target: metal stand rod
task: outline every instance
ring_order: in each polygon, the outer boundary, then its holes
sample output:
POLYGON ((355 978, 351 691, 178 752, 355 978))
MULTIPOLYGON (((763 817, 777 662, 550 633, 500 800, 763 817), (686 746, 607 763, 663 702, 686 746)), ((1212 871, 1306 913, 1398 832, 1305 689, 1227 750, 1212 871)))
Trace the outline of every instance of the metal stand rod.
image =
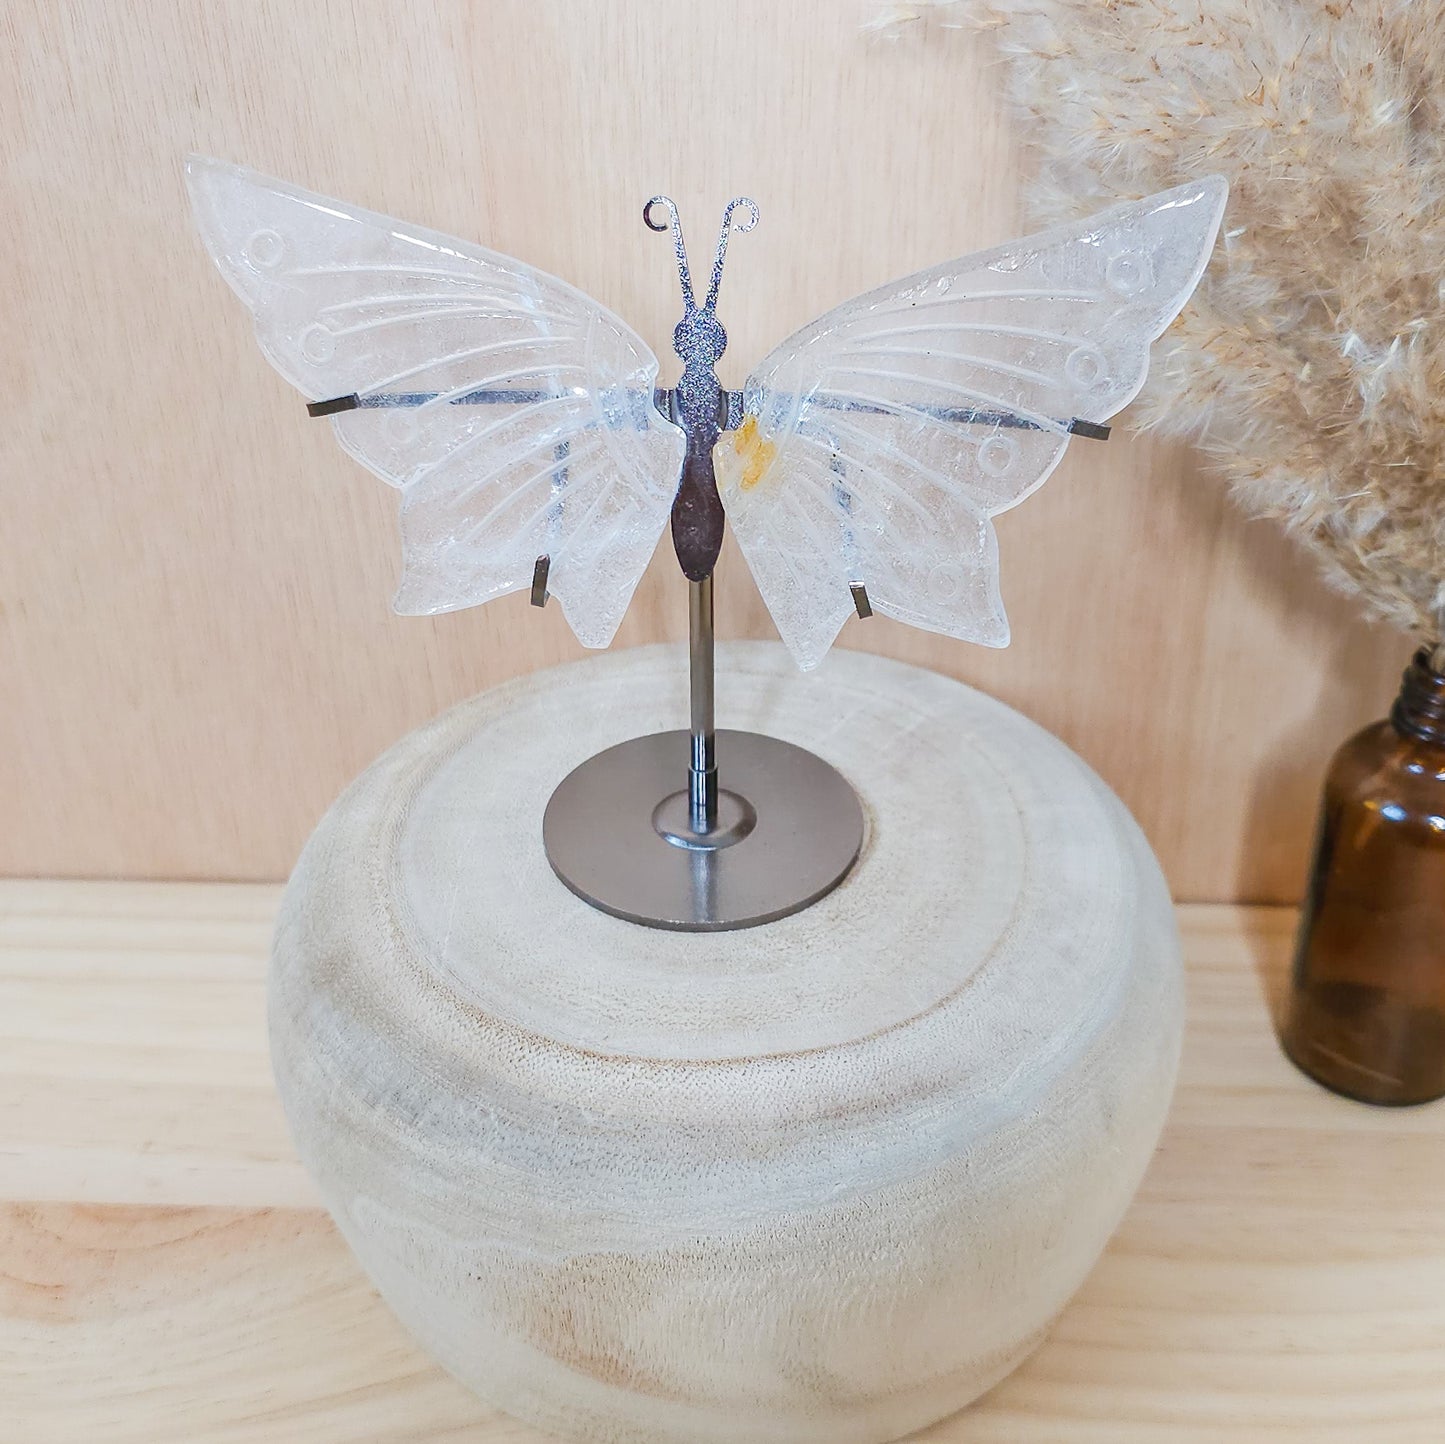
POLYGON ((565 777, 548 800, 542 828, 547 857, 560 880, 586 902, 612 915, 645 925, 685 931, 714 931, 758 925, 798 912, 836 887, 857 861, 865 834, 862 808, 851 786, 831 765, 801 747, 755 732, 725 729, 720 735, 728 758, 729 789, 719 789, 714 702, 714 595, 711 574, 689 588, 690 727, 631 738, 586 760, 565 777), (688 788, 678 788, 683 742, 689 750, 688 788))
POLYGON ((690 824, 695 833, 706 833, 716 826, 718 811, 718 790, 714 706, 714 644, 713 579, 710 575, 701 581, 689 583, 690 755, 688 787, 690 824))

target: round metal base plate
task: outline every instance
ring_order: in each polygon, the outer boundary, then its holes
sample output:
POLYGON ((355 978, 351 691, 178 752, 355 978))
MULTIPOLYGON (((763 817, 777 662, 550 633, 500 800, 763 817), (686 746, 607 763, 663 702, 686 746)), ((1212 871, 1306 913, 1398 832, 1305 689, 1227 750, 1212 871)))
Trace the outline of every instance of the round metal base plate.
POLYGON ((853 789, 837 770, 804 748, 764 735, 723 729, 717 732, 718 773, 722 788, 716 844, 702 847, 688 837, 685 822, 690 737, 684 730, 639 737, 601 752, 573 770, 554 791, 543 817, 544 846, 555 873, 576 895, 607 913, 648 926, 687 931, 720 931, 762 924, 802 910, 842 882, 858 857, 863 839, 864 813, 853 789))

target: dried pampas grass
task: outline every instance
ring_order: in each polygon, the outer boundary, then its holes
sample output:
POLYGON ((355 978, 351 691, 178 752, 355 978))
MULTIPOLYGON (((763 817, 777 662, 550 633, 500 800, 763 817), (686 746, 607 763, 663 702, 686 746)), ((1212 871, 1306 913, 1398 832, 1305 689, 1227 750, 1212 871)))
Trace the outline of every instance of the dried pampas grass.
MULTIPOLYGON (((945 16, 989 30, 1009 66, 1009 97, 1029 121, 1041 159, 1030 197, 1049 219, 1076 215, 1214 171, 1232 184, 1224 240, 1193 303, 1159 346, 1140 414, 1144 423, 1199 436, 1251 514, 1276 518, 1319 558, 1330 581, 1362 598, 1370 612, 1440 644, 1445 588, 1445 3, 1396 0, 1326 3, 1250 0, 992 0, 943 8, 945 16)), ((895 9, 895 20, 925 13, 917 4, 895 9)))

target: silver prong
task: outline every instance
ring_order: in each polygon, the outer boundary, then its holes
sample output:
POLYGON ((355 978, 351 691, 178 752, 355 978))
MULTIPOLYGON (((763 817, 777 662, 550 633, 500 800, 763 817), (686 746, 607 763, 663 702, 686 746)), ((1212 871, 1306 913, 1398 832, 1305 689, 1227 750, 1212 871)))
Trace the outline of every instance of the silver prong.
POLYGON ((850 584, 850 588, 857 616, 861 619, 866 619, 874 615, 865 585, 861 582, 854 582, 850 584))
POLYGON ((546 554, 538 557, 535 564, 530 596, 530 605, 540 608, 545 607, 549 594, 547 587, 550 564, 550 556, 546 554))

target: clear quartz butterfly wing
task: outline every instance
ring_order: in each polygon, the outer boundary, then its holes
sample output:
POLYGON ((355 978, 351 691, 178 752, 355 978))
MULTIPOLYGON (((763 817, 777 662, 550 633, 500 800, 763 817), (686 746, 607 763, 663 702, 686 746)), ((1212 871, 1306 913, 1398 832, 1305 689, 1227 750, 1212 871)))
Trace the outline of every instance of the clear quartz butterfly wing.
POLYGON ((862 582, 873 609, 909 624, 991 646, 1006 646, 1010 634, 1000 595, 993 516, 1015 505, 1043 483, 1062 456, 1074 420, 1101 423, 1134 399, 1146 376, 1149 346, 1181 310, 1204 270, 1227 198, 1224 180, 1213 176, 1008 245, 943 264, 848 301, 783 342, 747 379, 741 427, 719 440, 714 459, 729 521, 782 637, 803 668, 818 664, 854 607, 849 586, 862 582))
POLYGON ((399 613, 428 614, 464 608, 531 586, 538 557, 550 557, 547 584, 581 643, 598 648, 610 643, 670 513, 684 453, 684 433, 653 408, 656 356, 621 320, 573 287, 508 257, 217 161, 193 156, 186 168, 196 218, 208 249, 228 282, 252 311, 259 344, 276 369, 312 401, 356 394, 359 405, 331 418, 341 445, 383 480, 400 488, 405 571, 394 606, 399 613))

